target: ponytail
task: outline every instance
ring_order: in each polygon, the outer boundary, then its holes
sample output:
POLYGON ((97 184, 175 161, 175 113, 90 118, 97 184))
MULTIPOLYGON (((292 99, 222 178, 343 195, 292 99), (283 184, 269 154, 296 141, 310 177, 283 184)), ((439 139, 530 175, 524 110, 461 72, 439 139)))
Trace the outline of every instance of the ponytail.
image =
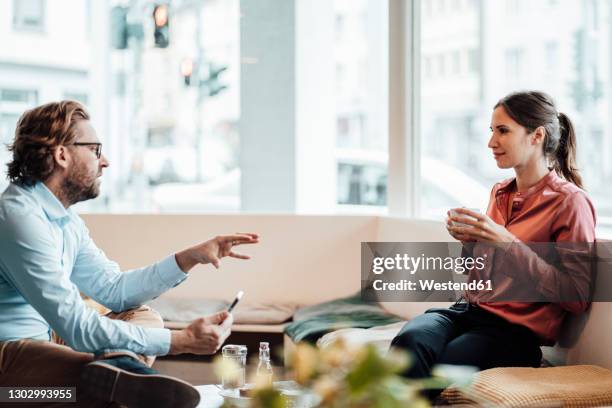
POLYGON ((563 176, 566 180, 571 182, 582 189, 582 179, 576 166, 576 136, 574 128, 569 118, 564 113, 559 113, 558 116, 560 127, 560 135, 559 144, 555 154, 555 161, 554 168, 558 174, 563 176))

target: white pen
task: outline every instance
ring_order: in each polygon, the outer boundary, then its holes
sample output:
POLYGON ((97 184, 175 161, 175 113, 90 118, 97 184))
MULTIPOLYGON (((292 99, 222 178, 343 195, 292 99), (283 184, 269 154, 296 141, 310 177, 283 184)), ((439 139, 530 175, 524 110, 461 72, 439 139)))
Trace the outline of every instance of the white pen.
POLYGON ((244 293, 242 290, 238 292, 235 298, 231 304, 228 308, 228 313, 231 313, 242 297, 244 293))

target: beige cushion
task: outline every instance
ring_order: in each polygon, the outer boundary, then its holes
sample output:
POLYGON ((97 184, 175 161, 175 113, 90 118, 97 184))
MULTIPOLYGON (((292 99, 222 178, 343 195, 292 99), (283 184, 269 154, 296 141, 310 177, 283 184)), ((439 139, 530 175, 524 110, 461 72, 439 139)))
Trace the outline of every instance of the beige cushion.
POLYGON ((89 297, 85 296, 81 294, 81 298, 82 297, 84 302, 87 307, 96 311, 101 315, 105 315, 111 311, 110 309, 96 302, 92 299, 89 297))
MULTIPOLYGON (((161 297, 147 303, 148 305, 158 312, 167 323, 166 327, 172 328, 177 327, 184 327, 184 325, 174 325, 174 323, 181 323, 190 322, 197 318, 213 314, 225 309, 229 306, 228 302, 223 300, 205 299, 187 299, 165 298, 161 297)), ((297 308, 297 304, 291 303, 283 303, 239 302, 233 312, 235 324, 279 324, 290 320, 297 308)))
POLYGON ((368 329, 358 328, 350 328, 337 330, 326 334, 317 341, 317 346, 321 348, 327 347, 336 341, 341 339, 348 344, 353 345, 359 345, 372 344, 384 355, 389 349, 392 341, 406 323, 405 321, 382 326, 376 326, 368 329))
POLYGON ((612 406, 612 371, 598 366, 590 365, 576 365, 559 367, 541 368, 521 368, 513 367, 489 369, 478 373, 470 387, 462 390, 456 387, 449 387, 442 393, 442 397, 451 404, 477 404, 499 406, 526 407, 545 406, 581 407, 612 406))
POLYGON ((234 318, 234 323, 241 324, 278 324, 286 322, 291 319, 298 308, 298 305, 294 303, 285 303, 241 302, 236 307, 233 312, 234 318))
POLYGON ((160 297, 146 303, 147 305, 158 312, 162 317, 164 321, 181 322, 190 322, 197 318, 207 316, 218 312, 228 307, 229 303, 225 300, 207 299, 196 300, 192 299, 183 299, 160 297))

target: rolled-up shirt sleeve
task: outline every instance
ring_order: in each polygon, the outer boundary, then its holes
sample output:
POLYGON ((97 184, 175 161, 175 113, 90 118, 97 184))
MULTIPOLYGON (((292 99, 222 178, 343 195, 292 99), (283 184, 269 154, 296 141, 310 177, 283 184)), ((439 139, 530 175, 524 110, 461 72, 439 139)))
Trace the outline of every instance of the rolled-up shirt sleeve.
POLYGON ((94 300, 116 312, 123 311, 137 306, 160 295, 185 280, 187 276, 178 266, 174 255, 171 255, 152 265, 137 269, 121 272, 118 264, 108 259, 102 250, 98 248, 90 237, 88 230, 79 218, 81 225, 78 253, 72 271, 71 280, 76 283, 79 289, 94 300))
MULTIPOLYGON (((78 289, 62 266, 62 249, 49 231, 50 224, 35 214, 3 223, 0 227, 0 235, 12 238, 4 240, 0 248, 0 259, 5 270, 9 272, 6 277, 25 299, 47 322, 50 326, 69 346, 78 351, 95 352, 110 349, 127 349, 139 354, 152 355, 166 355, 170 347, 170 330, 158 328, 144 328, 124 322, 105 318, 86 306, 80 296, 78 289)), ((101 280, 99 285, 105 284, 101 280)))

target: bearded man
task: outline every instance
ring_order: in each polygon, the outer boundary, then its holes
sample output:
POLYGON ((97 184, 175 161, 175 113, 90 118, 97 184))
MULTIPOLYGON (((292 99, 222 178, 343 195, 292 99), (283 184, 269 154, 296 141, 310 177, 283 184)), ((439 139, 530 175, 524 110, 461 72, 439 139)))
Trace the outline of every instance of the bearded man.
POLYGON ((155 356, 181 353, 214 354, 230 334, 233 318, 226 312, 196 319, 184 330, 172 331, 165 329, 159 315, 143 304, 184 281, 194 265, 212 263, 217 269, 221 258, 227 256, 246 260, 248 256, 233 251, 235 245, 258 243, 258 234, 245 233, 217 237, 167 257, 152 265, 124 272, 95 245, 82 219, 70 208, 73 204, 98 197, 100 190, 100 177, 109 164, 85 108, 76 101, 64 101, 42 105, 24 113, 17 123, 14 141, 10 147, 13 157, 8 166, 8 177, 11 182, 0 198, 0 387, 76 387, 77 406, 107 406, 112 403, 136 407, 195 407, 199 402, 199 394, 193 386, 177 378, 161 375, 151 368, 155 356), (107 315, 101 315, 84 304, 81 293, 112 310, 107 315))

